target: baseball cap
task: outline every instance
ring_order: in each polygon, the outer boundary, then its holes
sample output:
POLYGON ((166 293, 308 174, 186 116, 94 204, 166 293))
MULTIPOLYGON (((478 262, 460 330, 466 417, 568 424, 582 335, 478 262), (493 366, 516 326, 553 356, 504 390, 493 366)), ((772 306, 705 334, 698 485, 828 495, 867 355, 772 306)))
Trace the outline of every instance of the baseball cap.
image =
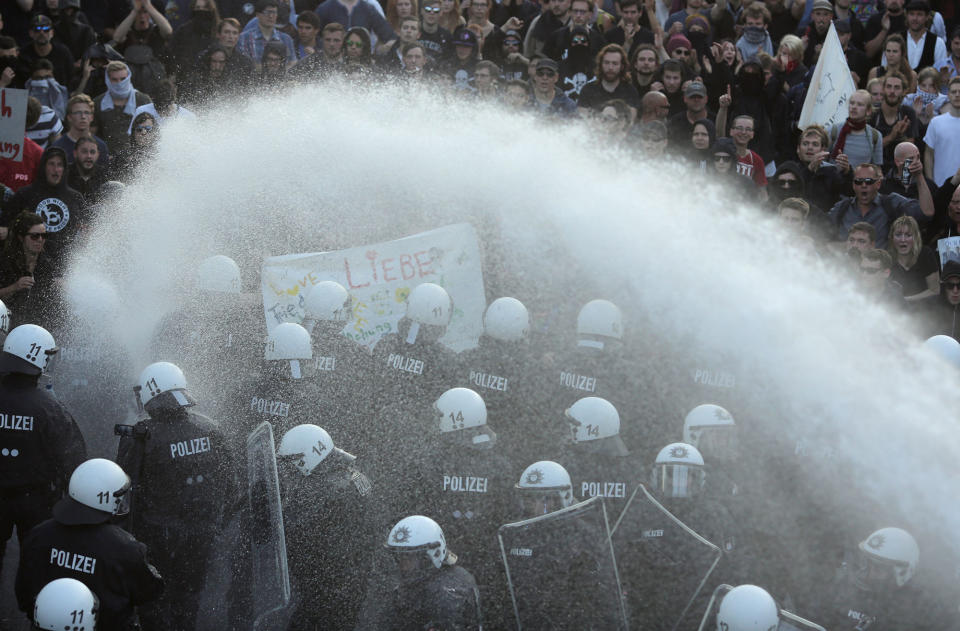
POLYGON ((51 20, 48 16, 41 14, 36 14, 31 20, 30 24, 31 28, 35 28, 45 26, 54 26, 51 20))
POLYGON ((688 83, 684 91, 684 96, 691 96, 698 95, 707 98, 707 91, 703 83, 698 81, 692 81, 688 83))
POLYGON ((542 69, 550 69, 555 72, 559 72, 559 67, 556 61, 548 58, 538 60, 536 66, 537 70, 542 69))
POLYGON ((457 31, 454 38, 454 44, 460 46, 467 46, 475 48, 477 45, 477 37, 472 31, 466 28, 462 28, 457 31))

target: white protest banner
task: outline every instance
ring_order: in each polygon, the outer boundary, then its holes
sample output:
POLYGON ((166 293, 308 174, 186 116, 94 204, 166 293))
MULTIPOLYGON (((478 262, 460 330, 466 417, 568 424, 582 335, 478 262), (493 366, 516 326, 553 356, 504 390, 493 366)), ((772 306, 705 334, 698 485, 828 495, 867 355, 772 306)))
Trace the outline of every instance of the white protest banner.
POLYGON ((11 89, 1 88, 0 93, 0 159, 4 159, 21 162, 23 158, 23 149, 28 96, 28 90, 11 89))
POLYGON ((827 36, 823 43, 817 64, 810 82, 799 121, 798 126, 801 130, 811 124, 819 124, 829 129, 832 124, 844 121, 848 115, 848 100, 856 89, 842 46, 836 33, 835 26, 831 23, 827 36))
POLYGON ((268 331, 283 322, 301 322, 304 316, 303 303, 311 288, 322 281, 333 280, 344 286, 353 298, 353 318, 344 329, 344 334, 360 344, 371 347, 384 335, 396 331, 396 324, 405 312, 405 299, 413 287, 428 281, 443 286, 452 298, 454 310, 447 332, 442 341, 456 352, 475 346, 482 329, 482 317, 486 306, 479 241, 472 225, 461 223, 387 242, 330 252, 269 257, 264 262, 261 275, 261 285, 268 331))
POLYGON ((950 237, 937 240, 937 247, 940 259, 940 267, 942 268, 949 259, 960 263, 960 237, 950 237))

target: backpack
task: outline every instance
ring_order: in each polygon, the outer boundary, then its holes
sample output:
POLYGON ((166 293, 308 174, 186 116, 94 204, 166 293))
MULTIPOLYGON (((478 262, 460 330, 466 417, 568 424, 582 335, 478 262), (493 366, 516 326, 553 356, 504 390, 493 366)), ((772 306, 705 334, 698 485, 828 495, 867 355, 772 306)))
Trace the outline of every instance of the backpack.
POLYGON ((166 74, 164 66, 154 55, 153 51, 149 46, 141 44, 135 44, 127 47, 124 52, 126 63, 130 70, 132 85, 138 90, 152 96, 160 83, 166 79, 166 74))

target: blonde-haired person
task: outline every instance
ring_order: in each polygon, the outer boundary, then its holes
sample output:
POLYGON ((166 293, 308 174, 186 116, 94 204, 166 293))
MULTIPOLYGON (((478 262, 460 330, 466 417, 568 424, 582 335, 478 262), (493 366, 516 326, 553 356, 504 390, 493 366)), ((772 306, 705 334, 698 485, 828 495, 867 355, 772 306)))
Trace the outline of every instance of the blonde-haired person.
POLYGON ((807 72, 807 67, 802 63, 805 47, 802 39, 794 35, 787 34, 780 41, 775 60, 775 74, 782 89, 785 92, 802 81, 807 72))
POLYGON ((905 300, 913 302, 933 298, 939 295, 939 264, 937 255, 932 249, 922 244, 918 222, 912 216, 900 216, 892 223, 888 238, 887 249, 893 260, 890 279, 901 286, 905 300))
POLYGON ((865 90, 857 90, 850 97, 848 103, 848 116, 845 121, 833 124, 829 130, 832 145, 830 158, 844 174, 848 173, 853 165, 883 163, 883 137, 877 129, 867 124, 873 109, 871 94, 865 90))

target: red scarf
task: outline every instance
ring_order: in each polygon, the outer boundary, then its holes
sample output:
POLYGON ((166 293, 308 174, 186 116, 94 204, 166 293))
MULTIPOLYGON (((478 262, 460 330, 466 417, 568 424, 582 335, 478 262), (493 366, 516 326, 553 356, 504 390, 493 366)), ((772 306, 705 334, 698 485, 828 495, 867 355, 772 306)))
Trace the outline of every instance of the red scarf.
POLYGON ((830 161, 834 160, 838 154, 842 153, 844 148, 847 135, 852 131, 862 131, 866 126, 866 120, 857 122, 853 121, 849 118, 847 118, 838 135, 838 137, 834 147, 830 154, 830 161))

